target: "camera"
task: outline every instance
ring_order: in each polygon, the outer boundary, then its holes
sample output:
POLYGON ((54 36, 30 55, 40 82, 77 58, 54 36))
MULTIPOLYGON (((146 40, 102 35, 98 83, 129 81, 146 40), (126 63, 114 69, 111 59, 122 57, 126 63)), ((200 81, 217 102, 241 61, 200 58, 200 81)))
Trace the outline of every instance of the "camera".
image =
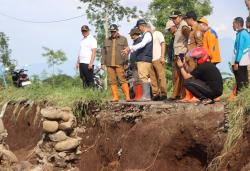
POLYGON ((179 57, 183 63, 185 55, 186 54, 181 53, 180 55, 179 53, 179 57))

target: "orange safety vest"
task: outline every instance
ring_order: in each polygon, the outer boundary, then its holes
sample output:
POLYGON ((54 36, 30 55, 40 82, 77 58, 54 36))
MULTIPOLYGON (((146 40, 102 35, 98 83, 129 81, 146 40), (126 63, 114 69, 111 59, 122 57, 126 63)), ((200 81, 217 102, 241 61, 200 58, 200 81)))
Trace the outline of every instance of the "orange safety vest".
POLYGON ((211 63, 220 63, 221 61, 221 59, 219 47, 218 35, 217 34, 214 30, 210 28, 209 30, 205 32, 203 39, 203 48, 206 49, 210 57, 211 61, 211 63))

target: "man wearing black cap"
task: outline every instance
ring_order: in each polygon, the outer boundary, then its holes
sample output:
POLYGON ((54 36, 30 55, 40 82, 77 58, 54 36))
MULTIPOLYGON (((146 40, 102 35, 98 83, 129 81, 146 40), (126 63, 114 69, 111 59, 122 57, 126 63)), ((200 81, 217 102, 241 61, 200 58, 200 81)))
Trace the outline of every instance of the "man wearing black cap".
POLYGON ((142 33, 142 41, 139 43, 135 45, 133 45, 124 49, 122 52, 123 55, 127 55, 130 51, 131 52, 137 51, 137 63, 139 78, 142 83, 143 91, 143 95, 141 99, 138 101, 150 101, 151 99, 150 87, 149 78, 150 72, 152 68, 153 50, 153 37, 149 27, 148 26, 147 22, 143 19, 139 19, 136 25, 142 33))
POLYGON ((128 56, 127 55, 121 56, 121 52, 124 48, 128 47, 128 43, 126 38, 118 33, 118 27, 116 24, 112 24, 109 29, 111 36, 105 40, 102 51, 102 58, 101 60, 102 68, 106 68, 104 66, 108 67, 107 68, 108 77, 108 81, 111 87, 113 99, 112 101, 116 102, 119 101, 118 89, 117 84, 117 76, 122 87, 123 93, 124 91, 126 101, 130 101, 129 88, 126 80, 125 77, 124 65, 127 60, 128 56))
POLYGON ((97 42, 95 38, 90 34, 90 30, 88 26, 87 25, 83 25, 81 28, 81 30, 83 37, 82 41, 80 43, 80 50, 77 61, 76 68, 79 68, 80 74, 80 76, 83 82, 83 86, 85 86, 89 87, 93 86, 94 82, 93 76, 94 62, 96 54, 97 42))
MULTIPOLYGON (((188 50, 189 52, 195 48, 198 47, 203 47, 203 34, 201 26, 198 24, 197 20, 197 16, 195 12, 194 11, 190 11, 186 13, 185 19, 187 23, 191 28, 191 31, 189 35, 188 42, 188 50)), ((187 72, 191 72, 196 68, 196 64, 192 58, 188 56, 186 56, 185 59, 186 66, 185 68, 187 72)), ((184 102, 195 102, 199 99, 197 99, 191 94, 191 92, 186 89, 185 92, 185 98, 181 101, 184 102)))
POLYGON ((173 73, 173 84, 174 82, 173 90, 173 94, 171 98, 171 100, 176 100, 180 98, 182 96, 184 88, 183 85, 183 78, 180 71, 179 67, 177 65, 177 61, 179 58, 179 57, 183 59, 186 54, 188 51, 187 47, 189 35, 191 30, 190 29, 187 23, 183 19, 182 15, 180 11, 174 11, 170 17, 176 26, 177 29, 175 34, 174 43, 174 54, 173 73))
POLYGON ((188 11, 185 17, 187 23, 192 29, 192 30, 189 36, 188 45, 188 49, 190 52, 193 48, 198 47, 203 47, 203 34, 202 29, 198 22, 197 21, 197 16, 195 12, 191 11, 189 13, 188 11))

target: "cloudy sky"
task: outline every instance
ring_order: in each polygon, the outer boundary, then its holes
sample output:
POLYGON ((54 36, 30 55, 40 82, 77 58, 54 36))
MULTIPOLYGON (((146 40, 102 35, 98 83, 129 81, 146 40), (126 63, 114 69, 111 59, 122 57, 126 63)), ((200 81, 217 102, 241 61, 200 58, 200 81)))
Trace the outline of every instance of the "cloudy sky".
MULTIPOLYGON (((46 66, 46 62, 42 55, 42 47, 45 46, 55 50, 62 49, 66 53, 68 60, 66 64, 60 67, 61 69, 70 74, 74 73, 74 66, 79 48, 79 42, 81 39, 80 27, 88 22, 85 16, 71 21, 49 24, 44 24, 26 23, 7 18, 2 14, 12 16, 26 20, 39 21, 47 21, 64 19, 84 14, 84 10, 78 10, 77 7, 83 5, 77 0, 45 0, 41 1, 35 0, 24 0, 20 1, 16 0, 0 0, 0 32, 4 32, 10 39, 10 47, 12 50, 12 58, 17 60, 20 68, 21 66, 28 65, 27 69, 31 70, 32 73, 40 74, 46 66)), ((232 29, 232 19, 238 16, 246 18, 248 13, 243 0, 212 0, 212 4, 214 8, 213 14, 208 17, 211 26, 218 32, 220 39, 222 58, 223 56, 223 63, 218 66, 223 71, 228 71, 229 69, 227 65, 232 56, 235 34, 232 29)), ((151 0, 122 0, 122 4, 129 6, 136 6, 142 10, 146 10, 151 0)), ((121 26, 121 33, 127 36, 128 30, 136 24, 132 22, 130 23, 119 23, 121 26)))

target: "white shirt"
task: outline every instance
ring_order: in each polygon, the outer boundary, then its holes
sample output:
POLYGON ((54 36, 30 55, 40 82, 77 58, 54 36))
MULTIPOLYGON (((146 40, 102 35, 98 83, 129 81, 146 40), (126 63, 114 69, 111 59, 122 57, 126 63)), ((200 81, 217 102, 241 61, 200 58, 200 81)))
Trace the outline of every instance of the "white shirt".
POLYGON ((160 59, 162 54, 161 53, 161 43, 164 43, 165 41, 164 35, 160 32, 158 31, 154 31, 153 36, 153 61, 159 60, 160 59))
POLYGON ((85 39, 85 36, 80 43, 80 49, 78 57, 79 56, 80 63, 82 63, 89 64, 91 60, 92 52, 92 50, 97 48, 97 42, 95 38, 91 35, 88 35, 85 39))
POLYGON ((141 42, 135 45, 129 47, 132 52, 135 51, 136 51, 146 46, 146 44, 152 41, 152 37, 150 32, 146 32, 141 42))

